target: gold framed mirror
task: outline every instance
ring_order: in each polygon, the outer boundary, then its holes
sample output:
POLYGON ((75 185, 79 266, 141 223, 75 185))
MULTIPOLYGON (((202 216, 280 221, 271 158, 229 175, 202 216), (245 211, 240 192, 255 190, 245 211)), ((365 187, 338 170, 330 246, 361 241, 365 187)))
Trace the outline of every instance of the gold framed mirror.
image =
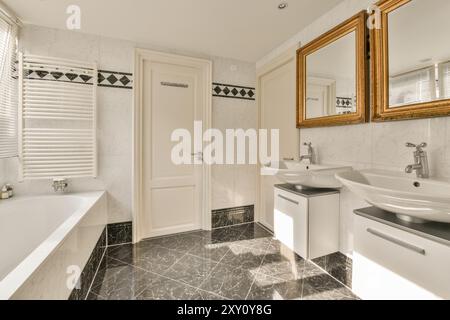
POLYGON ((304 46, 297 51, 297 127, 301 128, 346 125, 367 122, 369 115, 367 97, 367 71, 368 67, 367 52, 366 12, 363 11, 304 46))
POLYGON ((371 29, 371 62, 372 76, 371 82, 373 111, 371 116, 373 121, 385 121, 435 117, 450 115, 450 44, 447 40, 450 23, 448 16, 450 9, 450 0, 382 0, 376 4, 379 10, 379 28, 371 29))

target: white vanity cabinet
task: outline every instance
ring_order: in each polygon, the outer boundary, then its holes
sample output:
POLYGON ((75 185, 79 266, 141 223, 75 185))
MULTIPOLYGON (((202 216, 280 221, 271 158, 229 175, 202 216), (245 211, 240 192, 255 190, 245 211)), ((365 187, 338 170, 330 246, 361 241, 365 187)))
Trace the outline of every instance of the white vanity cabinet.
POLYGON ((328 190, 312 189, 298 190, 294 187, 289 185, 276 185, 274 193, 274 230, 275 236, 279 241, 305 259, 312 259, 333 253, 339 251, 339 209, 340 205, 339 196, 339 191, 335 190, 328 190))
POLYGON ((420 225, 399 221, 394 214, 386 212, 376 208, 357 209, 354 224, 353 283, 353 290, 360 298, 369 300, 426 299, 450 299, 450 241, 440 237, 450 234, 450 225, 432 223, 420 225))

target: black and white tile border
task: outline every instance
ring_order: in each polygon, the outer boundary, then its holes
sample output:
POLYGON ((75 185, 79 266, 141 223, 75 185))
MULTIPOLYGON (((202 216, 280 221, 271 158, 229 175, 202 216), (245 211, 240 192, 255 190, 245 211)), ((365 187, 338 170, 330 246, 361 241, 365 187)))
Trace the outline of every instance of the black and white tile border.
MULTIPOLYGON (((69 72, 65 73, 56 71, 54 72, 50 72, 43 70, 39 70, 25 69, 24 74, 26 79, 30 79, 63 82, 84 84, 91 85, 93 84, 93 77, 88 75, 69 72)), ((102 70, 98 70, 98 86, 103 87, 133 89, 133 74, 120 72, 102 70)))
POLYGON ((93 85, 93 77, 88 75, 69 72, 66 73, 57 71, 49 72, 44 70, 40 70, 24 69, 24 75, 26 79, 42 80, 51 81, 66 82, 73 83, 86 84, 93 85))
MULTIPOLYGON (((43 70, 37 70, 25 69, 25 78, 29 79, 64 82, 93 85, 93 79, 90 75, 79 74, 71 72, 50 72, 43 70)), ((212 96, 219 97, 241 99, 254 101, 256 94, 256 88, 250 87, 218 83, 212 83, 212 96)), ((133 89, 134 78, 132 73, 127 73, 114 71, 98 70, 98 86, 103 87, 133 89)), ((346 98, 338 98, 337 105, 345 105, 348 101, 342 101, 346 98)))
POLYGON ((218 97, 232 98, 248 100, 255 100, 256 92, 255 88, 233 85, 218 83, 213 83, 213 96, 218 97))
POLYGON ((353 108, 353 100, 352 98, 338 97, 336 99, 336 104, 337 108, 349 108, 349 109, 353 108))
POLYGON ((132 89, 133 87, 133 74, 129 73, 117 72, 112 71, 98 70, 98 86, 105 87, 119 88, 132 89))

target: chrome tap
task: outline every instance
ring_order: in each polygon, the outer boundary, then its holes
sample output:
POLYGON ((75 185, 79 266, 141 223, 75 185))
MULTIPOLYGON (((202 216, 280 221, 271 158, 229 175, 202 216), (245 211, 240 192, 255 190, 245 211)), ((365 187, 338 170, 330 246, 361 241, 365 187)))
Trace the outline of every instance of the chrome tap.
POLYGON ((427 155, 426 151, 423 150, 423 148, 427 147, 427 143, 424 142, 419 145, 416 145, 412 143, 406 143, 406 147, 415 148, 417 149, 414 152, 414 164, 410 165, 409 165, 405 168, 405 172, 407 173, 411 173, 415 171, 418 178, 425 178, 423 179, 429 178, 429 169, 427 155))
POLYGON ((311 142, 307 143, 305 142, 303 145, 308 147, 308 155, 300 155, 300 161, 305 160, 309 160, 310 162, 310 164, 314 164, 314 151, 311 142))
POLYGON ((52 186, 52 187, 55 192, 59 192, 63 193, 66 192, 67 186, 68 188, 68 183, 66 179, 53 179, 52 186))

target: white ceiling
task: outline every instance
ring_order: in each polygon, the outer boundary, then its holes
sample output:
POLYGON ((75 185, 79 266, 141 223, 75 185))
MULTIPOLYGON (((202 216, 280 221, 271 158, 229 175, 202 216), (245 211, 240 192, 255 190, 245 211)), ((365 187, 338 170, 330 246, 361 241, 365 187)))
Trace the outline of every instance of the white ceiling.
POLYGON ((81 32, 129 40, 139 43, 148 43, 163 47, 254 62, 276 47, 342 1, 338 0, 287 0, 289 7, 284 10, 278 10, 279 0, 2 0, 26 23, 61 29, 66 29, 66 8, 74 3, 81 7, 82 19, 81 32))

